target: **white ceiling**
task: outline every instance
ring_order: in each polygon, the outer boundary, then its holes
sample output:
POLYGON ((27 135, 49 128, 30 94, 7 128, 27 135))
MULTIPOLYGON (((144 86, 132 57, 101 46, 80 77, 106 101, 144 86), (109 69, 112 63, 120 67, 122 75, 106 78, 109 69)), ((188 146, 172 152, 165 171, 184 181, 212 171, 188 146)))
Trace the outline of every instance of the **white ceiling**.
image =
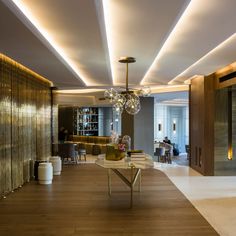
POLYGON ((57 86, 63 89, 90 88, 117 86, 124 85, 125 81, 125 65, 118 62, 120 56, 134 56, 137 61, 129 66, 129 82, 131 86, 149 85, 154 86, 172 84, 182 84, 187 79, 197 74, 208 74, 231 63, 236 61, 236 34, 236 16, 235 12, 236 6, 235 0, 154 0, 8 0, 0 0, 0 51, 12 58, 29 67, 50 80, 57 86))
POLYGON ((157 103, 169 105, 188 105, 189 97, 189 93, 186 91, 181 91, 176 92, 170 92, 155 94, 154 99, 155 97, 155 103, 157 103))

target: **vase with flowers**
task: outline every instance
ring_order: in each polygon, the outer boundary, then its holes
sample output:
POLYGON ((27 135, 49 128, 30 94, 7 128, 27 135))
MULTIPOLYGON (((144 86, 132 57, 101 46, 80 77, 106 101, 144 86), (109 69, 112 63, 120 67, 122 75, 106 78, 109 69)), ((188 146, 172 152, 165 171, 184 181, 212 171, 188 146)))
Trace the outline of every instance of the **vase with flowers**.
POLYGON ((111 160, 115 161, 122 160, 126 155, 126 149, 125 144, 120 143, 118 144, 107 145, 106 154, 106 160, 111 160))

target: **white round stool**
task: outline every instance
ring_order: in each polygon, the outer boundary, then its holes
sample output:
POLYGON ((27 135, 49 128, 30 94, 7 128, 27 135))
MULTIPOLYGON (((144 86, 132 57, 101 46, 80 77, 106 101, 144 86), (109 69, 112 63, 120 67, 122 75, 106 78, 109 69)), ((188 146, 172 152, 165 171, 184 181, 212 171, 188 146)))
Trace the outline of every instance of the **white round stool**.
POLYGON ((52 163, 40 163, 38 169, 38 176, 39 184, 51 184, 52 182, 53 176, 53 172, 52 163))
POLYGON ((62 166, 62 162, 60 157, 58 156, 53 156, 49 158, 49 160, 52 164, 53 168, 53 175, 59 175, 61 174, 62 166))

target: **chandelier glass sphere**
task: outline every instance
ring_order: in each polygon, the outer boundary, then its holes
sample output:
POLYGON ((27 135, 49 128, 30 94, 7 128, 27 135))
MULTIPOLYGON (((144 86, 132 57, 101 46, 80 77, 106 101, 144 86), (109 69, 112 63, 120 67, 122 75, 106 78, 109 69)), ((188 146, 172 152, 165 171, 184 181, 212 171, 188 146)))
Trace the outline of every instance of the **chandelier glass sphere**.
POLYGON ((118 94, 116 90, 112 88, 111 88, 107 90, 105 90, 104 95, 106 99, 107 97, 112 104, 115 100, 118 94))
POLYGON ((149 96, 151 92, 150 88, 147 86, 145 86, 139 90, 132 89, 130 90, 128 86, 128 65, 129 63, 133 63, 136 61, 135 58, 131 57, 124 57, 120 58, 119 62, 124 63, 126 63, 126 90, 121 92, 119 92, 116 90, 112 88, 105 90, 104 95, 104 97, 110 101, 113 105, 113 109, 117 114, 121 114, 125 108, 127 113, 134 115, 138 113, 140 111, 141 107, 139 96, 149 96))

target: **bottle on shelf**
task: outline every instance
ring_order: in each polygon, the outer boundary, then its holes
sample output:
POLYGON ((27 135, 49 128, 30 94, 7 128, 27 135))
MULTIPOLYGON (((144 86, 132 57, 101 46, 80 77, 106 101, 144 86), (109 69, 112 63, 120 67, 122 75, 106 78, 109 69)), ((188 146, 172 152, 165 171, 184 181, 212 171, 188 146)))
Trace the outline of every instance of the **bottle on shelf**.
POLYGON ((74 114, 74 128, 75 132, 73 133, 76 133, 80 135, 98 135, 98 108, 94 107, 79 107, 81 108, 76 108, 74 114))

